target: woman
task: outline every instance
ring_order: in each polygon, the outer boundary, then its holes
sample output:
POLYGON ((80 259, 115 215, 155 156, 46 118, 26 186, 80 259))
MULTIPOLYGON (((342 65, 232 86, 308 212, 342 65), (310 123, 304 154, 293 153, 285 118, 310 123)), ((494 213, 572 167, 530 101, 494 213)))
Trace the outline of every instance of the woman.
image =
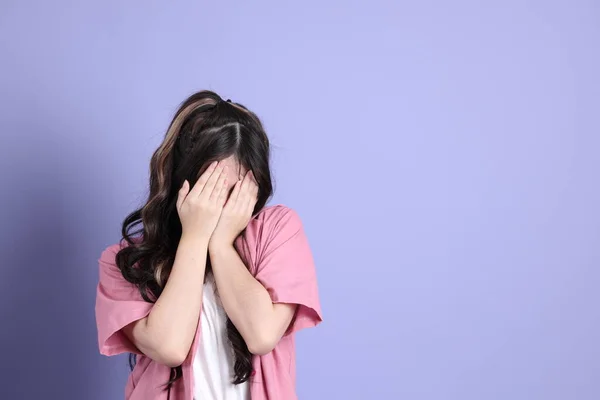
POLYGON ((128 216, 123 223, 121 242, 105 249, 99 260, 100 276, 96 301, 96 315, 100 353, 110 356, 127 352, 132 354, 135 365, 127 382, 125 398, 133 400, 169 399, 174 400, 286 400, 295 399, 295 358, 294 333, 300 329, 317 325, 321 317, 313 259, 300 219, 295 211, 282 205, 264 206, 273 193, 269 163, 269 141, 257 116, 239 104, 223 100, 213 92, 203 91, 193 95, 182 104, 170 125, 163 142, 151 158, 150 194, 145 205, 128 216))

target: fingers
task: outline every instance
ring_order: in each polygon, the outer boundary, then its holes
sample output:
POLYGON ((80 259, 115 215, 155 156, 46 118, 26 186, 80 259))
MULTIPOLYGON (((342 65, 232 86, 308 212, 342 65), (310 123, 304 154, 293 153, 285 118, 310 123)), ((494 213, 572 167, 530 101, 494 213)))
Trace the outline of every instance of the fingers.
POLYGON ((248 171, 242 179, 237 181, 227 201, 226 207, 231 211, 235 210, 235 212, 244 214, 251 213, 257 201, 258 187, 251 171, 248 171))
POLYGON ((247 171, 243 179, 240 190, 241 194, 245 195, 247 192, 252 182, 251 181, 251 171, 247 171))
POLYGON ((221 175, 226 175, 226 167, 218 164, 206 182, 202 190, 198 196, 200 198, 209 199, 221 175), (225 174, 223 173, 225 169, 225 174))
POLYGON ((258 190, 258 186, 254 178, 254 176, 252 172, 250 170, 249 175, 250 173, 250 179, 251 183, 248 187, 246 203, 246 210, 247 210, 249 214, 251 214, 257 201, 258 190))
POLYGON ((189 183, 186 179, 178 192, 178 197, 176 202, 176 206, 177 210, 179 210, 185 199, 189 191, 189 183))
POLYGON ((253 173, 249 170, 244 177, 243 181, 240 186, 240 192, 237 198, 237 204, 238 208, 244 212, 251 213, 253 209, 256 202, 256 196, 258 192, 258 187, 254 179, 253 173))
POLYGON ((222 187, 218 196, 218 197, 217 201, 220 206, 223 206, 225 203, 227 199, 227 195, 228 189, 227 184, 227 180, 225 180, 225 184, 222 187))
POLYGON ((217 161, 213 161, 206 170, 200 177, 194 185, 190 193, 193 197, 198 197, 202 192, 209 179, 215 171, 218 163, 217 161))
POLYGON ((234 186, 232 192, 227 200, 227 206, 232 207, 236 205, 238 197, 239 197, 241 185, 242 181, 238 179, 238 180, 234 186))
MULTIPOLYGON (((210 194, 209 199, 212 201, 216 201, 220 200, 221 192, 225 191, 226 190, 227 184, 227 167, 224 167, 211 193, 210 194)), ((208 190, 208 185, 207 188, 208 190)))

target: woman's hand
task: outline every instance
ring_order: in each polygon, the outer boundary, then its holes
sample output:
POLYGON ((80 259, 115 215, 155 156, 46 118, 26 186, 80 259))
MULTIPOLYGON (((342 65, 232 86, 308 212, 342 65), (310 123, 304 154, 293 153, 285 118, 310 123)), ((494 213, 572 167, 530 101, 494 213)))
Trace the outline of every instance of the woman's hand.
POLYGON ((189 185, 187 179, 179 191, 176 206, 177 210, 182 226, 182 236, 200 237, 209 240, 219 220, 227 195, 227 167, 217 162, 213 162, 200 177, 190 192, 189 185))
POLYGON ((216 227, 210 239, 209 247, 216 245, 232 245, 237 237, 246 227, 252 216, 253 211, 257 201, 258 190, 258 186, 251 171, 248 171, 242 180, 236 183, 230 196, 222 211, 216 227))

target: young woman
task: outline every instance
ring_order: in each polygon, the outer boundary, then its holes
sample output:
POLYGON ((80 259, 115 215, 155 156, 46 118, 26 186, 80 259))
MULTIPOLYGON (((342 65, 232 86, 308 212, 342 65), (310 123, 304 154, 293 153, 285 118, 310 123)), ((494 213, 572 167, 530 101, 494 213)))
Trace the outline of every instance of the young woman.
POLYGON ((145 205, 128 216, 123 223, 121 241, 104 250, 99 260, 99 279, 96 302, 96 315, 100 353, 108 356, 130 352, 135 364, 127 383, 124 398, 132 400, 168 399, 173 400, 295 400, 295 356, 294 333, 300 329, 317 325, 321 316, 313 258, 298 213, 284 205, 265 206, 273 191, 269 166, 269 141, 257 116, 239 104, 223 100, 213 92, 203 91, 193 95, 182 104, 170 125, 163 142, 151 158, 150 194, 145 205))

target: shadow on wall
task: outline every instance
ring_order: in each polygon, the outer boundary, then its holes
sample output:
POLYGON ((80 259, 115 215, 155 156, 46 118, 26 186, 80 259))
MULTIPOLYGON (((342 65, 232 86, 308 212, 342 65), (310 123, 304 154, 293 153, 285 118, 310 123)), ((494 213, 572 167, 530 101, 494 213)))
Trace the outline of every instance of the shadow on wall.
POLYGON ((98 235, 94 238, 94 213, 102 209, 84 202, 94 195, 94 178, 101 174, 101 164, 93 161, 93 154, 83 154, 73 141, 73 126, 70 136, 60 132, 70 127, 49 124, 44 118, 36 118, 43 126, 21 121, 0 122, 4 143, 0 152, 3 166, 0 181, 3 196, 0 211, 2 230, 0 245, 2 260, 2 276, 0 280, 0 350, 2 365, 0 376, 0 398, 13 400, 30 399, 71 399, 102 400, 123 395, 115 392, 115 388, 123 387, 127 374, 126 357, 110 360, 98 355, 94 314, 95 286, 97 282, 98 235))

